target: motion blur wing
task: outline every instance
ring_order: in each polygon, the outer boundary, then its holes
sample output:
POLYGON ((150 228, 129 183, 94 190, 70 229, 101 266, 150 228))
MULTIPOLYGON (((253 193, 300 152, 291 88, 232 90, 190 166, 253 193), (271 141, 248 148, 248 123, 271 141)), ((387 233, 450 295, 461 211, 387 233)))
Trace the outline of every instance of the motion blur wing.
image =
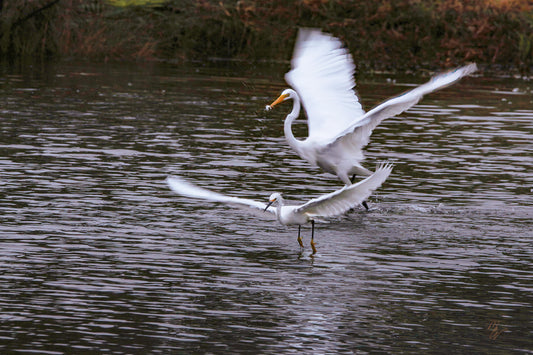
POLYGON ((353 77, 355 68, 352 58, 347 49, 342 47, 342 43, 336 38, 315 29, 300 29, 298 35, 292 60, 292 68, 285 76, 286 81, 297 91, 307 114, 309 130, 309 139, 324 139, 335 137, 359 117, 363 116, 364 111, 354 90, 355 82, 353 77))
POLYGON ((338 141, 351 140, 358 143, 360 149, 368 144, 370 135, 375 127, 385 119, 398 115, 416 104, 425 95, 432 92, 446 87, 454 83, 463 77, 472 73, 477 70, 477 64, 473 63, 466 66, 458 68, 454 70, 440 74, 434 77, 428 82, 416 88, 384 102, 369 111, 358 121, 354 123, 338 136, 338 141))
POLYGON ((265 211, 267 205, 263 203, 248 199, 228 196, 202 188, 194 185, 177 176, 168 176, 166 181, 171 189, 178 194, 188 197, 216 202, 221 202, 235 207, 247 209, 255 215, 266 216, 270 217, 275 216, 275 208, 270 207, 265 211))
POLYGON ((366 200, 372 193, 376 189, 381 186, 391 173, 393 166, 391 163, 382 163, 371 176, 355 184, 346 186, 341 189, 312 200, 301 206, 296 209, 297 212, 305 213, 311 217, 330 217, 342 214, 350 209, 366 200))

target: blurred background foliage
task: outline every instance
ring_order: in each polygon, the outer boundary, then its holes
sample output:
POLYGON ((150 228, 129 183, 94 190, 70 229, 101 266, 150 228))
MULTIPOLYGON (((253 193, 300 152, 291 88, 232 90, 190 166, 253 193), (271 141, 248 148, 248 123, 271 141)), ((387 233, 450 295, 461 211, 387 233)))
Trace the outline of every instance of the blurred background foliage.
POLYGON ((64 58, 88 59, 97 61, 120 60, 203 60, 218 58, 256 61, 289 60, 298 27, 318 27, 341 38, 353 54, 359 68, 382 70, 415 70, 419 68, 432 69, 459 65, 472 60, 490 69, 530 72, 533 66, 533 2, 521 0, 314 0, 166 0, 38 0, 34 1, 12 0, 8 2, 0 0, 0 55, 6 60, 64 58))

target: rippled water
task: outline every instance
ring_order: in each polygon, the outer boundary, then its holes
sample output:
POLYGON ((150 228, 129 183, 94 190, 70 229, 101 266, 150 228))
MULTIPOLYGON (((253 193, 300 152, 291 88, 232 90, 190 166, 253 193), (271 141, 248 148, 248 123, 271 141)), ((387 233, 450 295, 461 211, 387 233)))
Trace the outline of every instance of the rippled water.
MULTIPOLYGON (((533 84, 519 79, 474 77, 423 99, 420 104, 399 117, 387 120, 374 131, 365 164, 371 168, 377 161, 392 159, 397 163, 392 175, 370 200, 371 212, 360 209, 316 227, 317 255, 309 257, 309 227, 303 227, 306 250, 300 252, 294 227, 284 227, 224 206, 183 198, 171 193, 163 181, 168 174, 179 174, 209 189, 264 201, 272 191, 282 191, 288 200, 302 202, 340 187, 335 178, 307 165, 288 149, 283 137, 282 122, 289 105, 267 114, 262 109, 282 90, 284 68, 245 67, 100 66, 66 64, 14 73, 4 68, 0 77, 0 350, 4 353, 214 353, 335 353, 406 352, 489 353, 532 352, 533 170, 533 84)), ((357 85, 366 109, 425 80, 416 77, 361 76, 357 85)), ((295 129, 302 137, 306 133, 303 119, 295 129)))

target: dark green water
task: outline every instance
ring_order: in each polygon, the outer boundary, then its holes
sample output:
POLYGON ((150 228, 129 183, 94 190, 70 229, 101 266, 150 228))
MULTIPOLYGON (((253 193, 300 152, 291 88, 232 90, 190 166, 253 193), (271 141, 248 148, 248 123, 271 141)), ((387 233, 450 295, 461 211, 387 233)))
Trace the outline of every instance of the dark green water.
MULTIPOLYGON (((378 161, 392 159, 397 164, 391 176, 370 200, 371 212, 359 210, 316 226, 317 255, 309 257, 309 248, 300 253, 295 227, 285 227, 221 205, 186 199, 171 193, 163 180, 170 174, 181 175, 208 189, 265 201, 272 191, 282 192, 289 201, 302 202, 340 187, 339 181, 301 161, 284 142, 282 123, 290 104, 266 115, 263 110, 284 88, 284 68, 240 66, 195 67, 65 64, 15 73, 3 68, 0 83, 0 345, 1 353, 165 353, 402 353, 530 353, 533 348, 533 307, 532 303, 533 219, 533 83, 518 79, 474 77, 425 98, 418 105, 399 117, 385 121, 374 131, 365 164, 372 168, 378 161)), ((424 81, 416 77, 361 76, 357 84, 365 109, 424 81)), ((308 246, 310 228, 303 227, 304 240, 308 246)), ((295 131, 305 136, 305 121, 295 131)))

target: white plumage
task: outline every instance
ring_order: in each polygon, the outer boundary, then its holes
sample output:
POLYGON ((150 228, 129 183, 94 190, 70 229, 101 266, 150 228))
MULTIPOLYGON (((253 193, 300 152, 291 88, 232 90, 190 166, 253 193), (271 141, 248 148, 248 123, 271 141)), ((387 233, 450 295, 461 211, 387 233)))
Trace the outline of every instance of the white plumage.
MULTIPOLYGON (((314 234, 314 219, 318 217, 331 217, 340 215, 367 199, 389 176, 393 167, 391 163, 381 163, 372 175, 357 183, 342 188, 338 190, 311 200, 301 205, 285 205, 281 194, 275 192, 270 196, 269 203, 266 204, 249 199, 228 196, 196 186, 176 176, 168 176, 167 181, 170 188, 178 194, 189 197, 224 203, 237 207, 246 208, 256 213, 263 213, 270 216, 274 215, 281 224, 286 225, 296 224, 301 225, 311 221, 313 226, 311 244, 314 253, 316 251, 313 240, 314 234)), ((301 240, 299 227, 298 240, 303 247, 301 240)))
POLYGON ((293 110, 286 116, 284 128, 287 141, 298 155, 313 165, 321 167, 325 171, 335 175, 347 185, 351 184, 350 177, 355 174, 369 177, 371 172, 359 164, 364 158, 362 148, 367 145, 372 131, 382 120, 399 114, 416 104, 426 94, 445 87, 476 70, 476 64, 471 64, 436 76, 427 83, 383 103, 365 113, 354 90, 355 82, 353 78, 355 67, 348 50, 342 47, 342 43, 336 38, 315 29, 300 29, 291 63, 292 69, 285 75, 286 81, 296 90, 288 89, 284 90, 279 98, 267 106, 267 110, 288 99, 293 99, 293 110), (308 137, 303 140, 295 139, 290 126, 300 113, 300 99, 307 113, 308 137))

